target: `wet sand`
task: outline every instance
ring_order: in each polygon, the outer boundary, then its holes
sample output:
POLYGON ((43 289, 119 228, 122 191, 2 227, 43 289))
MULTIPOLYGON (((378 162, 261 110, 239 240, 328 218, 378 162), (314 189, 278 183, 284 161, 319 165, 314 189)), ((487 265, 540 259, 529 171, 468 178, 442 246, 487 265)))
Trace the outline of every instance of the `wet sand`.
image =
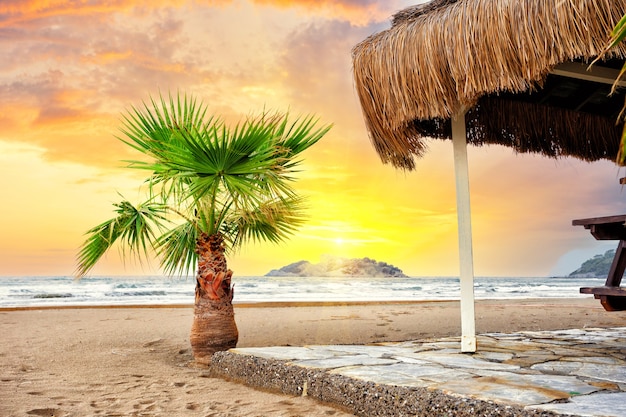
MULTIPOLYGON (((190 306, 168 307, 154 306, 150 308, 81 308, 6 310, 0 311, 0 416, 341 416, 352 415, 309 398, 288 396, 258 391, 236 383, 210 377, 206 369, 194 365, 187 340, 193 313, 190 306)), ((236 317, 240 333, 239 347, 320 344, 361 344, 382 341, 414 340, 460 335, 460 322, 458 301, 440 302, 376 303, 249 304, 236 305, 236 317)), ((478 333, 625 326, 626 312, 605 312, 598 301, 590 298, 527 300, 479 300, 476 305, 476 327, 478 333)))

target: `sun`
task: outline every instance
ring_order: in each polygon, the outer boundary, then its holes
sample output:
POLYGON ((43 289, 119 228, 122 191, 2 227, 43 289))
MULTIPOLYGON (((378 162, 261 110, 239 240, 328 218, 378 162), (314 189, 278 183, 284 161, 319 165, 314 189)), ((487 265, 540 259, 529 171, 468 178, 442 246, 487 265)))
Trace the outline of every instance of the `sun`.
POLYGON ((343 238, 335 238, 334 241, 335 244, 339 246, 342 246, 345 242, 343 238))

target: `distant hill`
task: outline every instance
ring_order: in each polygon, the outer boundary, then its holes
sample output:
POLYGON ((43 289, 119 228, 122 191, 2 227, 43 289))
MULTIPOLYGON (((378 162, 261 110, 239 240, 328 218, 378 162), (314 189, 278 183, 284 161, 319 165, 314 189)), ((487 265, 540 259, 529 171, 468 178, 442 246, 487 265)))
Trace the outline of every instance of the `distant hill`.
POLYGON ((323 256, 320 263, 313 264, 308 261, 301 261, 290 264, 279 269, 274 269, 265 275, 279 277, 283 276, 294 277, 341 277, 345 276, 364 277, 407 277, 402 270, 392 265, 365 257, 360 259, 351 259, 328 256, 323 256))
POLYGON ((569 277, 582 277, 580 278, 588 277, 592 278, 599 277, 603 278, 607 276, 615 254, 615 250, 609 250, 603 255, 597 255, 583 263, 580 268, 570 274, 569 277))

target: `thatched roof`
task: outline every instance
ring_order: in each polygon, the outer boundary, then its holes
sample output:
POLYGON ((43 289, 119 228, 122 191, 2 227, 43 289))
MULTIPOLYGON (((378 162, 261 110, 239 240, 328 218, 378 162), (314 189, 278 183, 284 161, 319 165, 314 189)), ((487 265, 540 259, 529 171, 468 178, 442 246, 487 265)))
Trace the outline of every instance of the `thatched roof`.
MULTIPOLYGON (((614 124, 624 97, 605 98, 611 87, 548 74, 560 63, 575 61, 587 64, 601 52, 611 30, 626 11, 626 0, 434 0, 429 3, 408 8, 396 14, 391 28, 366 39, 353 49, 354 78, 370 137, 383 161, 405 169, 414 169, 414 158, 424 154, 427 137, 450 138, 450 117, 466 110, 468 142, 474 144, 499 144, 511 147, 520 152, 536 152, 555 157, 571 155, 586 160, 615 159, 622 127, 614 124)), ((626 48, 612 51, 606 65, 615 67, 615 60, 620 66, 626 56, 626 48)))

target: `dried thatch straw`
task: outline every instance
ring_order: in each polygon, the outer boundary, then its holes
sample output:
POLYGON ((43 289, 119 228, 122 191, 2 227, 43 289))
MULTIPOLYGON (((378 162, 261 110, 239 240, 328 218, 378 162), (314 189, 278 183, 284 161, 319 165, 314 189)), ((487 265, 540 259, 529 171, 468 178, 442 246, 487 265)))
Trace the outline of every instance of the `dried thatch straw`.
MULTIPOLYGON (((411 7, 396 14, 390 29, 367 38, 353 49, 354 79, 371 139, 383 161, 407 169, 414 169, 414 156, 421 156, 425 150, 424 137, 449 138, 449 119, 454 115, 467 110, 468 141, 475 144, 496 143, 512 147, 520 152, 538 152, 552 156, 572 155, 584 159, 615 158, 621 130, 613 119, 581 114, 570 110, 535 108, 535 104, 513 102, 508 98, 500 100, 498 95, 503 92, 516 93, 527 92, 541 87, 549 72, 558 64, 573 60, 589 61, 601 52, 611 30, 626 11, 626 0, 434 0, 427 4, 411 7)), ((626 58, 626 49, 614 50, 609 58, 626 58)))

